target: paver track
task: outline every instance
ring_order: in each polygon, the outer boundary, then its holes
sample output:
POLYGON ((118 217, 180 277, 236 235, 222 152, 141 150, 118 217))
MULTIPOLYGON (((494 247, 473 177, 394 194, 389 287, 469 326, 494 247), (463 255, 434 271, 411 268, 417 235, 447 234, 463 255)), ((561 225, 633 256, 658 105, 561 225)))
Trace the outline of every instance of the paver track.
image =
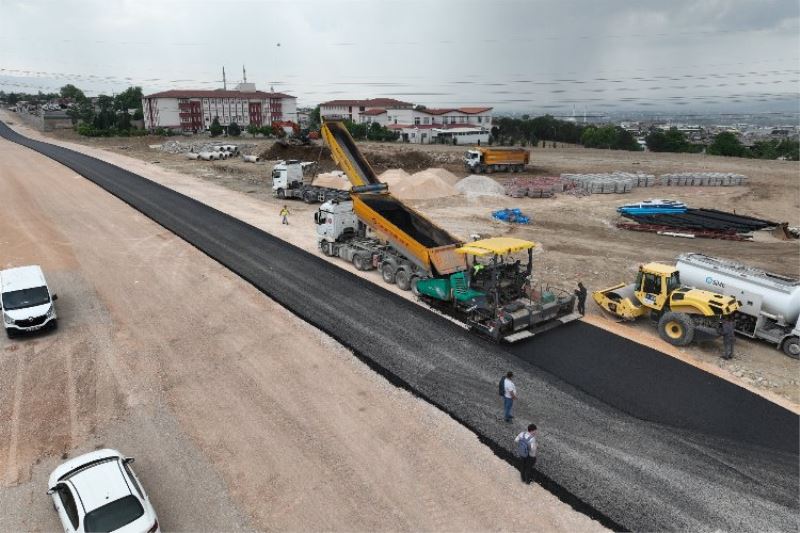
POLYGON ((798 416, 754 395, 682 363, 662 363, 670 358, 585 324, 575 324, 510 350, 482 341, 446 320, 264 232, 180 194, 120 168, 61 147, 27 139, 0 123, 0 136, 29 147, 68 166, 214 258, 307 321, 339 340, 370 366, 450 414, 473 431, 499 455, 511 460, 512 436, 531 418, 540 425, 542 483, 567 502, 616 529, 649 530, 796 530, 798 525, 798 416), (519 424, 502 423, 496 389, 498 376, 513 368, 521 397, 515 408, 519 424))

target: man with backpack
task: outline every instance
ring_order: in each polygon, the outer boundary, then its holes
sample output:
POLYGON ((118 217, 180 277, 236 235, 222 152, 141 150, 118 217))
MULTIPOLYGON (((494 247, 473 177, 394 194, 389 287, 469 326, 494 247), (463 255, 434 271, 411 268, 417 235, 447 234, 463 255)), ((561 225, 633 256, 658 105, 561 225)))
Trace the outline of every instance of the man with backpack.
POLYGON ((531 484, 533 480, 536 461, 537 448, 536 435, 537 426, 532 423, 528 425, 527 430, 520 433, 515 439, 517 446, 517 454, 521 460, 520 468, 522 481, 527 484, 531 484))
POLYGON ((514 384, 511 380, 513 376, 513 372, 509 371, 505 377, 501 378, 498 391, 500 396, 503 397, 504 405, 504 418, 506 422, 511 422, 513 418, 512 410, 514 401, 516 398, 516 388, 514 384))

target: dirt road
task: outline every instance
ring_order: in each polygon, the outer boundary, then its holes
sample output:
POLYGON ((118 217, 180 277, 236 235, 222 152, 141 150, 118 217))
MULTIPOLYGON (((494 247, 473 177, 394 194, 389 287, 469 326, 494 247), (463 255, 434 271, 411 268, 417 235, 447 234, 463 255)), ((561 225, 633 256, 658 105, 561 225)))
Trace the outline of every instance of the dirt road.
POLYGON ((298 319, 200 252, 61 165, 11 143, 0 141, 0 195, 5 201, 0 226, 1 266, 41 263, 59 297, 60 328, 57 332, 0 344, 0 530, 52 530, 59 526, 45 494, 44 480, 61 456, 104 446, 117 447, 137 457, 138 471, 158 510, 164 529, 376 530, 511 529, 601 529, 539 487, 521 487, 517 472, 479 443, 474 435, 434 408, 385 382, 332 340, 298 319))

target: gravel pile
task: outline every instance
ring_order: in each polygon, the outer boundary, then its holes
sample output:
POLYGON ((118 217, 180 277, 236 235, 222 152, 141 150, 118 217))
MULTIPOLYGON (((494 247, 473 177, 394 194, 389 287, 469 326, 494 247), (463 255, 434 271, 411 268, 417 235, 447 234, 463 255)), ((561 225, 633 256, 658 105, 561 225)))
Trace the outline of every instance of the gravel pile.
POLYGON ((505 188, 493 179, 485 176, 477 175, 471 175, 455 183, 455 189, 468 197, 487 196, 505 196, 505 188))
POLYGON ((450 182, 448 178, 444 173, 451 174, 445 170, 441 169, 427 169, 413 174, 397 182, 397 184, 390 189, 394 196, 401 199, 432 199, 458 195, 459 191, 450 182))

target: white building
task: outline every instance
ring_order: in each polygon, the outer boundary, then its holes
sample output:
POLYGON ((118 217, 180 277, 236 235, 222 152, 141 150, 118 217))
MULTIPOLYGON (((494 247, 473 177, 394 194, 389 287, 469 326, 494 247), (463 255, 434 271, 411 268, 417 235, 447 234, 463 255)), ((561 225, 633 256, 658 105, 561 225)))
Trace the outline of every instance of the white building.
POLYGON ((409 109, 413 108, 413 104, 390 98, 373 98, 375 99, 352 100, 334 100, 326 102, 320 104, 320 116, 324 119, 346 119, 357 123, 362 122, 361 118, 363 114, 376 110, 385 110, 389 108, 396 109, 409 109))
POLYGON ((431 108, 417 107, 410 103, 388 98, 377 98, 364 100, 334 100, 320 104, 320 115, 324 118, 335 119, 345 119, 364 124, 377 123, 399 132, 401 141, 419 143, 452 142, 455 137, 457 143, 487 143, 492 121, 492 107, 431 108), (444 130, 458 129, 463 130, 456 133, 444 134, 444 130))
POLYGON ((145 96, 142 101, 145 129, 165 128, 187 132, 197 132, 207 130, 216 116, 223 127, 235 121, 242 129, 251 124, 259 126, 271 124, 276 121, 297 123, 296 97, 281 93, 257 91, 253 83, 244 83, 231 90, 170 90, 145 96))

